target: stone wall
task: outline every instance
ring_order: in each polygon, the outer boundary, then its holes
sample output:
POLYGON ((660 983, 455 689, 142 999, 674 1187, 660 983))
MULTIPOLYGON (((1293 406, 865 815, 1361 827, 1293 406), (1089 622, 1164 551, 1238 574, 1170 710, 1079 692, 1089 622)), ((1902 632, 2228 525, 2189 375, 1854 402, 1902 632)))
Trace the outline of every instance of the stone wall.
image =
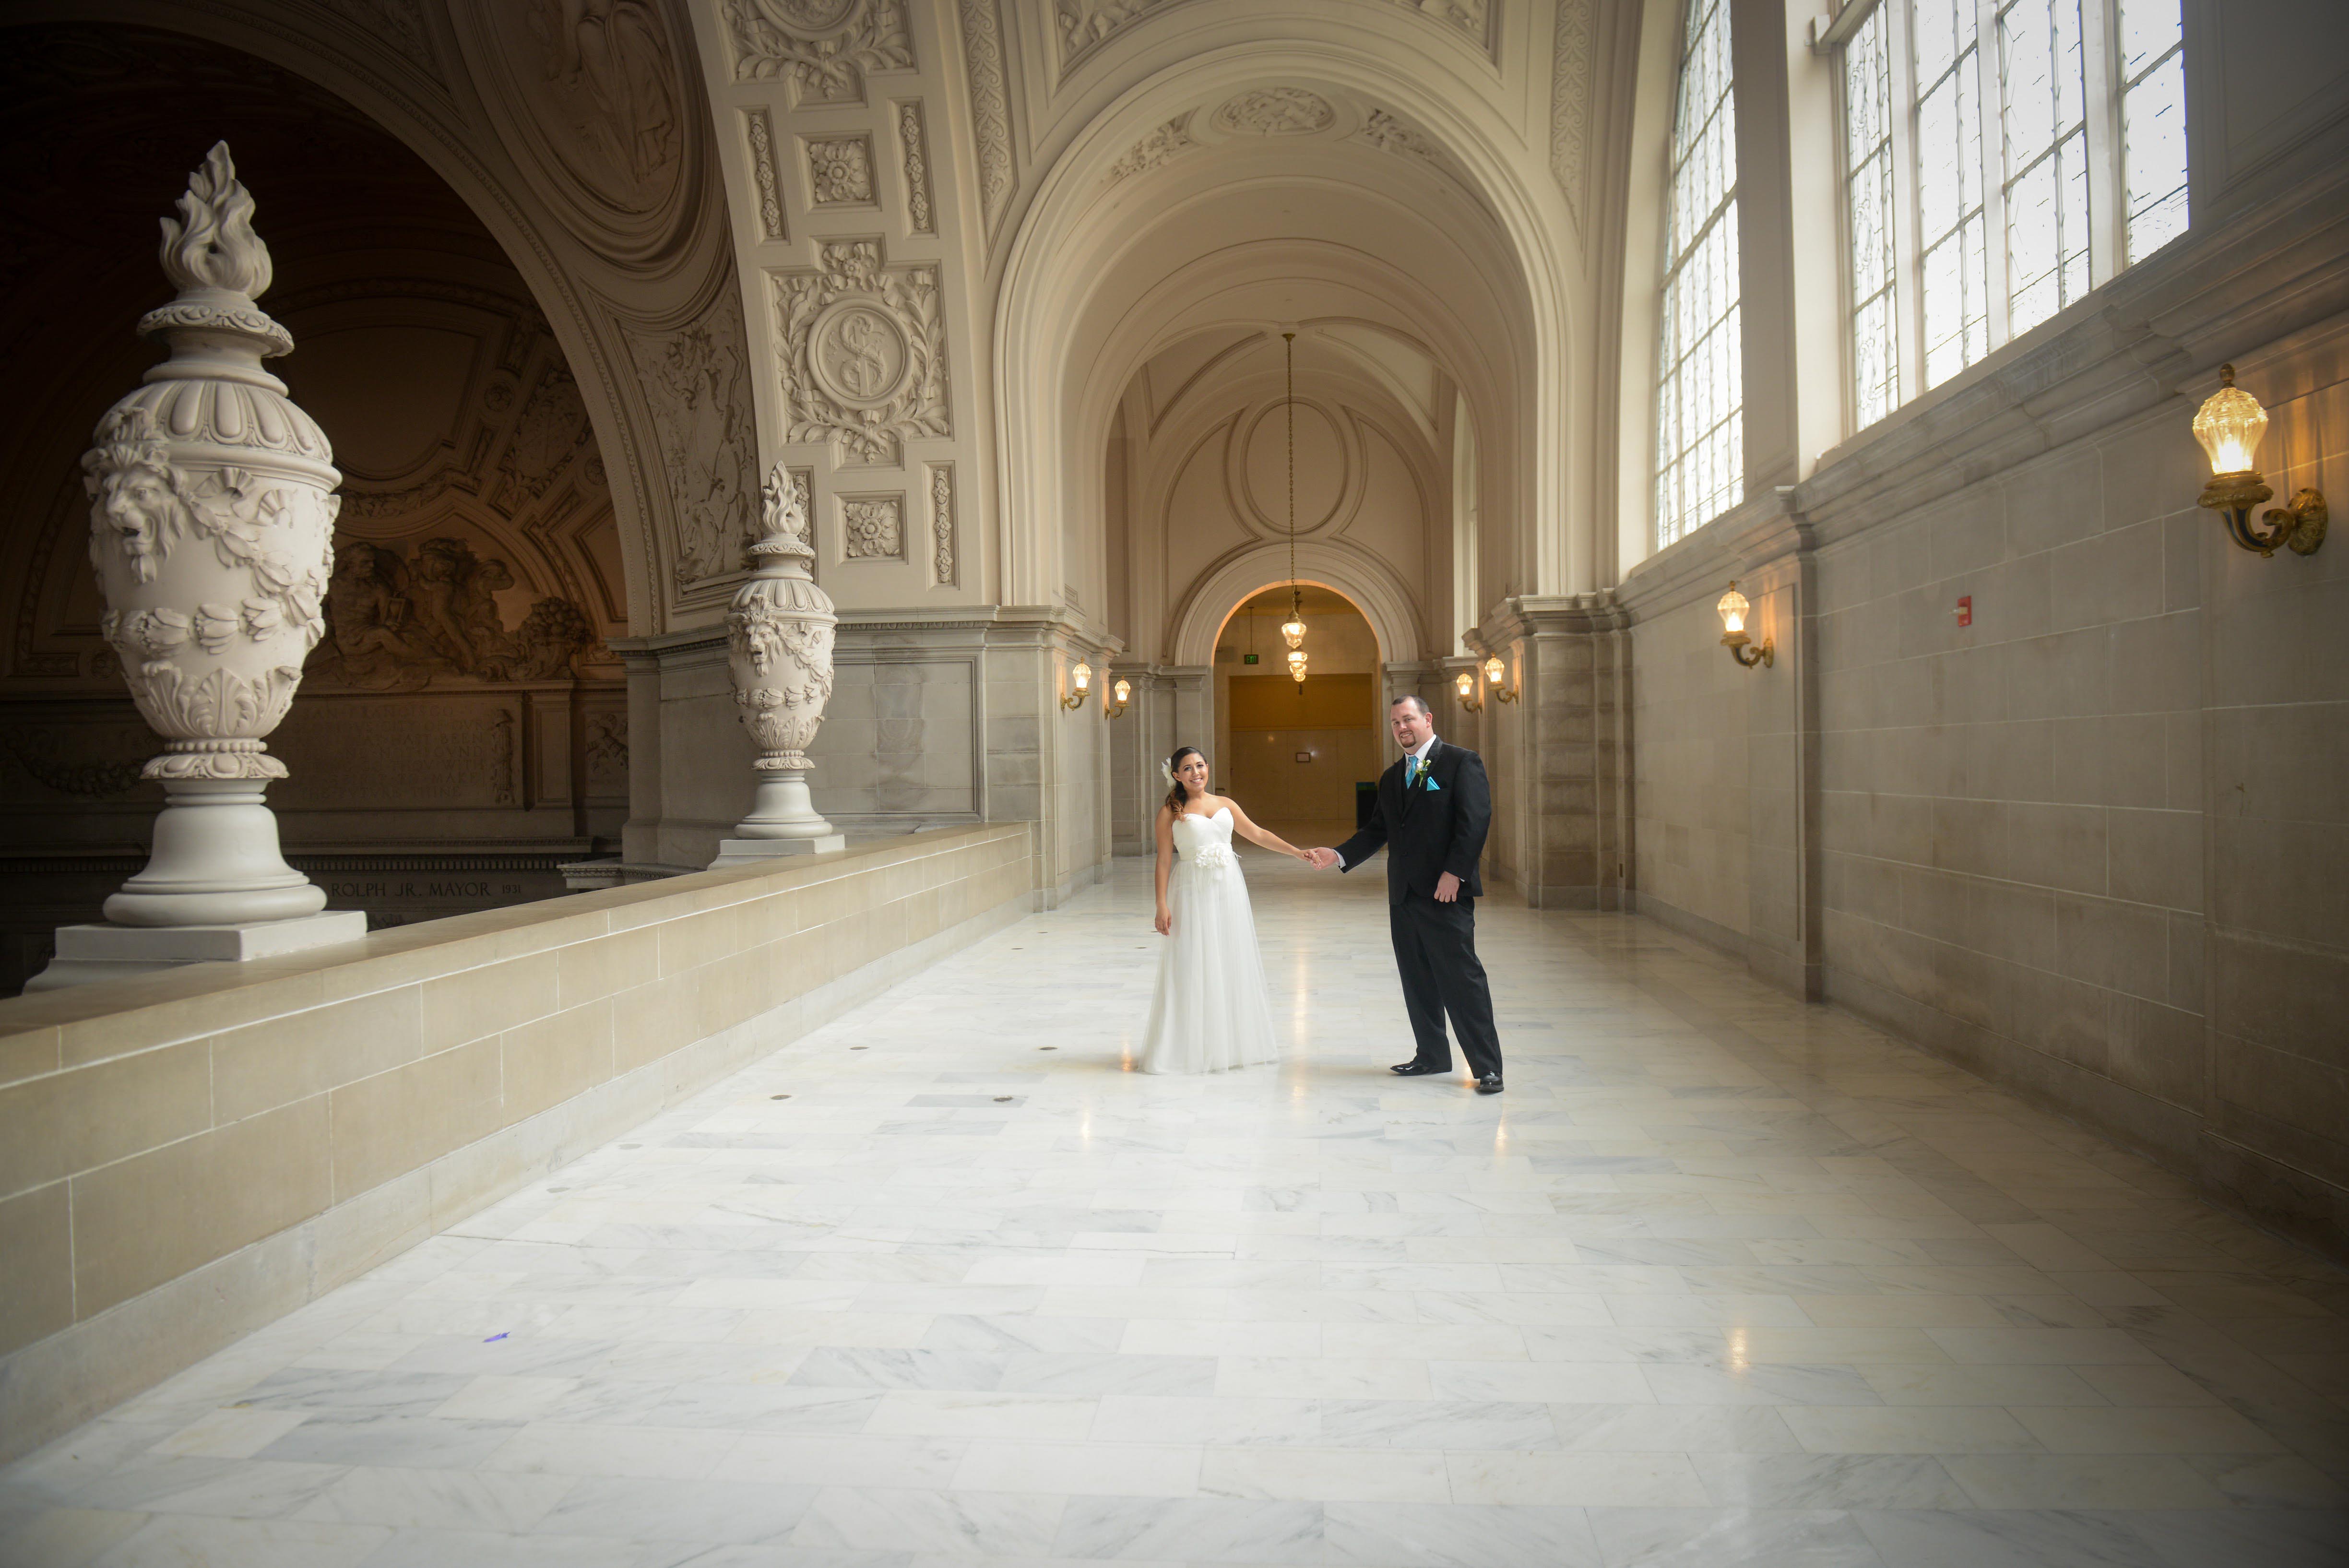
POLYGON ((2272 418, 2260 464, 2280 496, 2303 484, 2349 497, 2349 232, 2336 180, 2262 207, 2242 234, 2199 234, 2143 263, 2035 337, 1836 451, 1803 485, 1761 496, 1634 570, 1619 595, 1632 618, 1639 909, 1736 951, 1781 985, 1825 997, 2126 1141, 2296 1232, 2338 1248, 2349 1224, 2349 657, 2334 631, 2349 618, 2349 552, 2262 558, 2237 548, 2196 499, 2209 472, 2189 426, 2228 358, 2272 418), (1754 635, 1775 638, 1775 665, 1748 671, 1731 663, 1711 607, 1733 576, 1754 603, 1754 635))
POLYGON ((13 1457, 415 1243, 1032 907, 1031 829, 1018 824, 938 831, 838 854, 709 873, 422 924, 287 959, 208 966, 0 1002, 0 1250, 8 1264, 0 1303, 0 1458, 13 1457))

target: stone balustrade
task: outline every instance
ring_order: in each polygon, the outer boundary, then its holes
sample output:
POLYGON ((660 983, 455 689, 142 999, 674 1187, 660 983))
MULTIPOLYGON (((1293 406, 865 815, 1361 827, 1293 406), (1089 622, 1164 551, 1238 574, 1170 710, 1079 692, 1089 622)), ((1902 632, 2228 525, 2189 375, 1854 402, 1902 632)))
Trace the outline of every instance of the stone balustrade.
POLYGON ((0 1459, 25 1451, 450 1225, 1031 909, 1031 828, 1017 823, 930 831, 803 859, 714 871, 398 928, 338 947, 243 964, 212 964, 0 1003, 0 1459))

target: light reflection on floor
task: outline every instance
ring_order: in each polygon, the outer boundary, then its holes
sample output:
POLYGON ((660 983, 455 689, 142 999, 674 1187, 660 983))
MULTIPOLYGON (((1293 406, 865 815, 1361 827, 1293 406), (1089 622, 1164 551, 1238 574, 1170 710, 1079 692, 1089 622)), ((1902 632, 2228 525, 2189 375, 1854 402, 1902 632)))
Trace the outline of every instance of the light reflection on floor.
POLYGON ((1295 1030, 1280 1067, 1192 1080, 1131 1072, 1156 959, 1146 863, 969 951, 0 1475, 0 1563, 401 1565, 887 1565, 1034 1563, 1717 1565, 2328 1564, 2349 1561, 2340 1480, 2349 1474, 2349 1293, 2338 1271, 2200 1204, 2145 1165, 1827 1010, 1797 1006, 1648 922, 1485 904, 1478 918, 1508 1058, 1508 1094, 1479 1099, 1462 1078, 1398 1082, 1383 1067, 1407 1054, 1377 870, 1343 878, 1248 852, 1277 1014, 1295 1030))

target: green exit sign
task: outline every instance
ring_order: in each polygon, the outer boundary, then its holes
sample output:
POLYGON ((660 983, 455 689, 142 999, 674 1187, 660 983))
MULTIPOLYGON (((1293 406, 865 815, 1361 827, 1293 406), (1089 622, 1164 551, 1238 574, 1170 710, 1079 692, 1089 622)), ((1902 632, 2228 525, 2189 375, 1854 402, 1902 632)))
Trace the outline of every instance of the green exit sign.
POLYGON ((1247 665, 1254 665, 1259 662, 1258 656, 1253 652, 1243 655, 1243 663, 1247 665))

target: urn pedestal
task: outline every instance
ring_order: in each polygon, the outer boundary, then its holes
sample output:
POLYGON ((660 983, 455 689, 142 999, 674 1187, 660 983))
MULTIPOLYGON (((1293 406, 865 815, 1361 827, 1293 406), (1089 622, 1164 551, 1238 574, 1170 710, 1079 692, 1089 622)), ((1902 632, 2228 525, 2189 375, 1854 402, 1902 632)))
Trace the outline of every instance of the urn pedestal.
POLYGON ((224 958, 273 954, 365 935, 363 913, 322 914, 326 894, 285 863, 264 790, 286 772, 264 743, 289 709, 307 655, 321 637, 340 478, 326 437, 261 361, 292 351, 292 337, 254 303, 272 280, 268 252, 250 224, 254 207, 222 143, 213 148, 163 228, 162 267, 179 295, 140 320, 140 332, 165 339, 171 355, 101 419, 83 465, 92 503, 90 556, 106 607, 99 622, 143 719, 167 741, 141 774, 165 785, 148 865, 104 904, 107 924, 62 929, 57 961, 27 986, 29 991, 224 958))
POLYGON ((833 688, 833 607, 807 569, 813 557, 805 497, 795 476, 780 462, 771 474, 762 495, 766 535, 750 548, 753 574, 737 591, 728 618, 730 670, 741 719, 761 752, 753 763, 754 786, 751 811, 721 843, 712 868, 844 848, 845 839, 814 809, 807 781, 810 763, 804 750, 813 741, 833 688))

